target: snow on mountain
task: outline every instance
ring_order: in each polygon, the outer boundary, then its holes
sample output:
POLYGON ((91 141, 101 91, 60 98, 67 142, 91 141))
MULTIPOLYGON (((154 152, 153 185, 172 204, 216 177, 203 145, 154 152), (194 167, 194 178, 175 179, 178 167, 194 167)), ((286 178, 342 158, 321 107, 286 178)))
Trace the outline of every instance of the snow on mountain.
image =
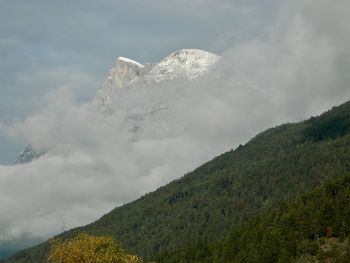
MULTIPOLYGON (((144 65, 138 62, 128 58, 120 57, 116 59, 115 65, 109 72, 104 82, 103 86, 97 93, 95 100, 97 103, 97 108, 104 116, 108 115, 112 118, 119 114, 123 115, 120 125, 125 125, 127 126, 133 141, 143 138, 160 138, 170 136, 175 136, 180 133, 186 125, 181 121, 181 117, 175 110, 179 105, 182 96, 186 89, 184 87, 188 86, 186 82, 193 82, 206 75, 220 58, 219 56, 199 49, 183 49, 172 53, 158 63, 154 64, 149 63, 144 65), (155 89, 153 87, 162 87, 155 89)), ((19 164, 29 162, 38 158, 48 152, 38 149, 33 149, 30 145, 21 154, 14 163, 19 164)))
POLYGON ((123 57, 119 57, 116 61, 115 66, 109 72, 104 84, 103 89, 98 92, 97 97, 99 104, 103 105, 111 103, 111 99, 115 93, 119 90, 129 86, 132 81, 140 75, 141 75, 141 71, 144 66, 136 61, 123 57))
POLYGON ((154 77, 157 81, 161 81, 165 79, 173 79, 179 77, 186 77, 190 79, 195 79, 201 76, 208 71, 211 66, 220 58, 216 55, 202 50, 194 49, 183 49, 178 51, 174 52, 164 59, 152 69, 147 76, 147 78, 154 77))
POLYGON ((123 112, 128 126, 134 140, 138 140, 141 138, 159 138, 178 135, 187 126, 181 119, 176 109, 179 106, 186 87, 207 74, 220 58, 219 56, 199 49, 184 49, 174 52, 156 64, 148 64, 142 65, 134 60, 117 58, 115 67, 111 69, 103 87, 98 93, 96 98, 99 105, 106 113, 116 112, 123 112))
POLYGON ((195 80, 207 73, 214 64, 219 60, 219 56, 212 53, 197 49, 184 49, 177 51, 175 51, 158 63, 154 64, 149 64, 143 65, 133 60, 119 57, 114 66, 110 71, 106 79, 103 88, 97 93, 97 100, 100 105, 108 105, 121 95, 121 91, 125 91, 127 88, 134 87, 155 87, 167 81, 176 79, 195 80))

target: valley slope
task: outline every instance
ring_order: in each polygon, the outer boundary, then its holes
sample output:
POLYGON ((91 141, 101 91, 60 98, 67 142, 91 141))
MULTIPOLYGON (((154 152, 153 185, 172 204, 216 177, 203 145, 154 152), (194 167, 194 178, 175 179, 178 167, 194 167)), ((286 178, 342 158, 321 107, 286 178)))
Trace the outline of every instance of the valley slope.
MULTIPOLYGON (((100 235, 110 235, 121 241, 126 248, 132 252, 147 257, 157 255, 162 251, 177 248, 185 242, 196 242, 200 240, 213 241, 224 238, 231 228, 240 225, 255 216, 286 201, 297 197, 326 181, 350 172, 350 101, 317 117, 295 124, 285 124, 268 130, 258 135, 246 144, 221 155, 181 178, 135 201, 115 209, 92 224, 63 233, 59 237, 70 237, 78 232, 84 231, 100 235)), ((45 262, 49 246, 45 243, 20 252, 10 258, 5 262, 45 262)))

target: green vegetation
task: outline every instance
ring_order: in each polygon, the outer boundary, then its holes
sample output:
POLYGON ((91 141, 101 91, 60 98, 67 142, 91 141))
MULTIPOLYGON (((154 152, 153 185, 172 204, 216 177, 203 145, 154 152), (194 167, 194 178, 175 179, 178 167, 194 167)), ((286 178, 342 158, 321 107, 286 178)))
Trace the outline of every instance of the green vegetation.
POLYGON ((322 187, 302 196, 298 200, 271 210, 238 227, 234 228, 225 240, 211 244, 201 242, 197 244, 185 246, 174 251, 164 252, 156 258, 156 262, 165 262, 169 263, 176 262, 243 262, 247 263, 290 262, 350 262, 350 247, 348 240, 350 233, 350 176, 340 179, 336 179, 322 187))
MULTIPOLYGON (((217 251, 210 248, 223 244, 213 242, 224 238, 231 229, 241 229, 248 220, 269 211, 267 218, 272 218, 277 211, 271 209, 291 200, 331 179, 350 173, 350 101, 327 112, 320 116, 297 124, 286 124, 263 132, 247 143, 216 158, 181 178, 133 202, 115 209, 92 224, 63 233, 60 237, 69 238, 82 231, 96 235, 109 235, 122 241, 124 246, 131 252, 147 258, 172 251, 184 245, 196 248, 196 257, 207 257, 206 251, 217 251), (201 249, 197 249, 199 240, 201 249)), ((45 243, 18 253, 5 262, 46 262, 49 244, 45 243)), ((281 233, 272 231, 266 238, 267 243, 273 242, 281 233)))
POLYGON ((343 136, 350 132, 350 123, 349 112, 347 107, 341 107, 329 112, 317 118, 311 118, 308 122, 309 126, 305 130, 305 137, 309 140, 318 141, 330 139, 334 139, 338 137, 343 136))

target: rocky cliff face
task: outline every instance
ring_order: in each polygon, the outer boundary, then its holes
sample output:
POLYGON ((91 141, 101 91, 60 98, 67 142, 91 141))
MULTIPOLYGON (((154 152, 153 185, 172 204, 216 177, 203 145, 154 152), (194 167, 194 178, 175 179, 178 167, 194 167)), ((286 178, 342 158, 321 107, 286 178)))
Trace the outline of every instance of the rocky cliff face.
POLYGON ((195 80, 206 74, 215 63, 219 60, 219 56, 199 49, 182 49, 171 54, 158 63, 154 64, 147 64, 143 65, 133 60, 120 57, 116 60, 115 66, 110 71, 105 81, 102 89, 98 91, 97 98, 97 102, 101 105, 109 105, 123 92, 127 89, 133 87, 141 88, 158 86, 165 82, 181 78, 185 80, 195 80))
POLYGON ((118 92, 119 90, 127 88, 131 83, 134 80, 139 76, 145 73, 141 70, 145 67, 143 65, 133 60, 122 57, 118 57, 116 61, 115 66, 110 70, 106 79, 104 83, 103 89, 100 90, 97 95, 97 100, 99 104, 103 105, 110 104, 113 97, 113 94, 118 92))

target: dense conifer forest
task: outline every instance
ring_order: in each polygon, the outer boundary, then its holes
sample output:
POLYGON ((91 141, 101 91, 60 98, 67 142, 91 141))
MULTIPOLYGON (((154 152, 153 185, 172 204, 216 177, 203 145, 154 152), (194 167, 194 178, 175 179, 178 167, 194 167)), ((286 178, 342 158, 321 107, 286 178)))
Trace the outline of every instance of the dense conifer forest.
POLYGON ((190 243, 176 250, 161 253, 158 257, 155 257, 156 262, 263 262, 350 262, 350 246, 348 241, 350 233, 350 174, 340 179, 335 179, 321 187, 304 195, 296 200, 280 206, 252 219, 238 227, 233 228, 224 240, 211 243, 204 241, 194 244, 190 243))

